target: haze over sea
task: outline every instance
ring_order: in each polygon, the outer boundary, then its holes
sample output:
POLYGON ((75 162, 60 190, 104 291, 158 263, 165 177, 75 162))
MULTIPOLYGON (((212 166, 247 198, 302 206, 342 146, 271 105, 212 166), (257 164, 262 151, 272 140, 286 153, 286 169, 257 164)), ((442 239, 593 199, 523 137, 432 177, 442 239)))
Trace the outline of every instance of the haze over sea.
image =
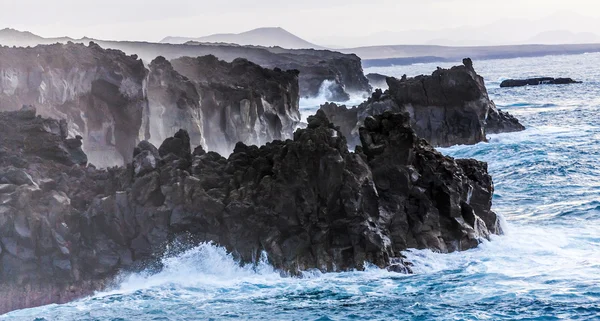
MULTIPOLYGON (((600 54, 480 61, 474 61, 475 69, 485 78, 490 96, 500 108, 516 116, 528 129, 524 132, 490 136, 490 142, 471 146, 459 146, 443 149, 443 153, 460 158, 476 158, 487 162, 495 183, 494 210, 504 216, 506 234, 484 243, 479 248, 462 253, 438 254, 427 251, 410 251, 405 254, 414 265, 415 275, 401 275, 373 268, 360 272, 322 274, 308 271, 303 278, 283 277, 263 261, 251 266, 241 267, 221 248, 207 243, 177 256, 164 258, 166 269, 155 275, 145 273, 128 276, 113 290, 71 303, 18 311, 2 316, 0 320, 333 320, 600 320, 600 68, 600 54), (570 77, 584 82, 580 84, 499 89, 500 82, 508 78, 524 78, 533 76, 570 77)), ((450 67, 452 63, 428 64, 368 69, 364 73, 377 72, 393 76, 429 74, 437 67, 450 67)), ((313 100, 301 103, 309 112, 319 101, 313 100)))

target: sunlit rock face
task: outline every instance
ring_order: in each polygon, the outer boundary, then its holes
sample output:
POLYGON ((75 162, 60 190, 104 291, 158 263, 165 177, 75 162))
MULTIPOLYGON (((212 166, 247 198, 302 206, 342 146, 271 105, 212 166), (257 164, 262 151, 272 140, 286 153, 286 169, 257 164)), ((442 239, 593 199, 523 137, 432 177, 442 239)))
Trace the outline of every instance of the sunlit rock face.
POLYGON ((30 48, 0 48, 0 110, 18 110, 24 105, 35 105, 39 114, 48 117, 68 120, 70 136, 80 135, 83 139, 83 145, 91 163, 101 166, 121 165, 131 160, 131 152, 136 145, 146 134, 142 126, 143 111, 147 108, 145 88, 146 70, 141 60, 135 56, 128 56, 120 51, 103 49, 91 42, 89 46, 68 43, 30 48))
POLYGON ((230 154, 238 141, 250 145, 261 145, 274 140, 283 140, 292 138, 294 129, 300 120, 299 103, 298 71, 294 70, 267 69, 244 59, 237 59, 230 63, 218 60, 214 55, 194 58, 185 57, 173 60, 170 64, 160 57, 153 61, 151 68, 149 94, 150 98, 150 123, 162 123, 165 131, 158 136, 163 139, 163 133, 170 137, 181 127, 189 131, 192 145, 202 145, 208 149, 226 155, 230 154), (183 122, 182 126, 174 126, 183 122))

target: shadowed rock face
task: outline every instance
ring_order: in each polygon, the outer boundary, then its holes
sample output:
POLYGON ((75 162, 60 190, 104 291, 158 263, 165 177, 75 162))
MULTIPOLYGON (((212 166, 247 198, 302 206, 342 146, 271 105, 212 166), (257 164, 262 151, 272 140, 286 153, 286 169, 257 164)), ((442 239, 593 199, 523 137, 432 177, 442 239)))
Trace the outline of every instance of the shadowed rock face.
POLYGON ((119 51, 103 49, 93 43, 87 46, 75 44, 39 46, 34 48, 14 48, 0 47, 0 105, 2 110, 27 105, 35 105, 41 115, 68 120, 70 125, 69 132, 82 136, 86 150, 92 162, 104 166, 122 164, 126 161, 131 161, 131 152, 139 140, 143 112, 147 104, 144 88, 144 82, 147 72, 141 60, 134 56, 128 56, 119 51))
POLYGON ((448 252, 472 248, 492 233, 501 233, 496 216, 491 210, 493 184, 485 163, 472 160, 454 160, 437 152, 411 129, 409 115, 388 113, 366 119, 360 131, 362 146, 354 153, 348 151, 346 140, 321 111, 308 119, 308 128, 296 130, 292 140, 271 142, 261 147, 238 144, 228 159, 199 147, 192 150, 188 133, 182 130, 156 147, 143 140, 134 151, 132 163, 126 167, 103 170, 75 165, 73 152, 63 150, 68 146, 60 122, 31 117, 30 110, 0 114, 0 122, 12 122, 14 127, 0 126, 1 157, 0 188, 0 298, 0 312, 44 304, 65 302, 105 287, 121 271, 132 271, 155 264, 164 252, 166 244, 184 234, 194 242, 213 241, 225 247, 243 262, 253 262, 264 249, 275 268, 294 274, 301 270, 317 268, 323 271, 339 271, 362 268, 365 261, 397 271, 409 271, 399 252, 412 247, 448 252), (27 145, 34 138, 46 144, 27 145))
MULTIPOLYGON (((173 60, 171 70, 181 74, 186 80, 185 92, 192 91, 186 97, 194 97, 199 106, 201 116, 190 120, 196 123, 189 127, 200 128, 205 141, 204 147, 212 151, 216 151, 226 155, 232 152, 236 142, 250 144, 262 145, 273 140, 291 138, 296 125, 300 121, 299 102, 298 70, 287 71, 266 69, 244 59, 237 59, 230 63, 219 60, 213 56, 193 58, 186 57, 173 60), (195 92, 191 90, 189 84, 193 84, 195 92)), ((202 143, 196 139, 191 139, 194 146, 202 143)), ((185 109, 191 110, 198 107, 192 106, 185 109)), ((152 74, 156 70, 160 72, 160 68, 154 68, 152 74)), ((165 70, 170 67, 165 65, 165 70)))
POLYGON ((321 107, 335 124, 342 128, 344 134, 348 136, 351 144, 358 143, 358 130, 367 116, 380 114, 385 111, 408 112, 411 118, 411 124, 418 136, 425 139, 435 146, 449 146, 459 144, 475 144, 486 140, 486 133, 510 132, 524 130, 523 126, 512 116, 497 109, 494 103, 489 99, 483 78, 475 72, 470 59, 465 59, 462 66, 458 66, 447 69, 438 68, 431 76, 419 76, 412 78, 404 77, 400 79, 388 77, 387 82, 390 89, 385 91, 378 90, 365 102, 359 106, 351 109, 333 104, 327 104, 321 107))

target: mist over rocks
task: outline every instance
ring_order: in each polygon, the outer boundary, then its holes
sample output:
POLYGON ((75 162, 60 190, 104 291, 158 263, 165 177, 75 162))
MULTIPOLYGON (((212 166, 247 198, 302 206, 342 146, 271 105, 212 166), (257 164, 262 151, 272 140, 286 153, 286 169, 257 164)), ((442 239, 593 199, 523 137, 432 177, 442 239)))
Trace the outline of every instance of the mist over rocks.
POLYGON ((144 90, 144 82, 148 72, 142 62, 135 56, 128 56, 118 50, 106 50, 93 43, 88 46, 70 43, 40 46, 32 48, 14 48, 0 47, 0 110, 13 110, 24 105, 35 105, 39 114, 48 117, 68 120, 70 133, 81 135, 88 155, 93 163, 102 166, 109 166, 131 161, 131 151, 139 140, 143 110, 148 106, 144 90))
POLYGON ((425 139, 434 146, 445 147, 460 144, 475 144, 486 140, 486 134, 520 131, 525 129, 515 117, 498 109, 488 95, 483 78, 475 72, 471 59, 465 58, 462 66, 456 66, 449 69, 438 68, 432 75, 423 75, 411 78, 405 76, 400 79, 390 77, 386 78, 389 89, 384 91, 377 89, 368 100, 358 106, 351 108, 330 103, 320 107, 336 125, 340 127, 352 146, 359 144, 359 128, 367 117, 380 114, 386 111, 410 113, 411 124, 418 136, 425 139))
POLYGON ((255 262, 263 249, 275 268, 293 274, 313 268, 328 272, 361 269, 366 261, 396 271, 409 271, 399 252, 409 248, 430 249, 444 253, 473 248, 490 235, 501 231, 496 215, 491 209, 493 185, 485 163, 472 160, 454 160, 437 152, 411 128, 409 115, 386 113, 365 119, 365 127, 360 129, 361 147, 354 153, 348 150, 346 139, 321 111, 308 119, 308 128, 296 130, 293 139, 274 141, 260 147, 238 143, 229 158, 190 145, 190 134, 181 129, 158 148, 145 141, 139 144, 132 155, 133 162, 126 166, 104 170, 72 164, 75 150, 64 155, 64 147, 70 144, 60 130, 62 122, 31 116, 31 110, 0 113, 0 124, 11 122, 14 126, 0 126, 1 157, 0 198, 0 292, 0 312, 52 303, 63 303, 107 287, 121 272, 134 271, 156 265, 170 242, 183 236, 195 242, 211 241, 226 247, 241 262, 255 262), (26 143, 34 139, 47 143, 31 147, 26 143))
POLYGON ((337 95, 331 98, 335 101, 347 101, 350 93, 358 93, 362 94, 370 92, 370 85, 363 72, 361 59, 356 54, 346 54, 329 50, 301 49, 287 49, 277 46, 240 45, 223 43, 203 43, 191 41, 184 44, 174 44, 131 41, 107 41, 88 38, 72 39, 67 37, 59 38, 44 38, 30 33, 9 29, 0 30, 0 43, 5 45, 34 46, 41 44, 64 43, 70 42, 83 43, 94 42, 105 48, 120 50, 128 54, 138 56, 148 63, 160 55, 168 60, 184 57, 193 57, 213 55, 224 61, 231 62, 238 58, 243 58, 269 69, 279 68, 283 70, 289 70, 296 69, 300 71, 299 81, 301 97, 318 97, 320 86, 326 81, 334 83, 329 90, 337 95))
MULTIPOLYGON (((24 105, 34 105, 40 115, 66 120, 69 125, 66 130, 72 137, 79 136, 91 163, 100 167, 122 165, 132 160, 131 156, 137 143, 145 139, 157 145, 183 128, 189 133, 191 144, 228 155, 238 141, 261 145, 271 140, 291 138, 296 125, 300 121, 298 70, 267 69, 244 59, 237 59, 230 63, 219 60, 215 56, 176 59, 175 64, 179 71, 163 57, 155 58, 146 68, 138 56, 128 56, 121 51, 103 49, 93 42, 87 46, 70 43, 24 48, 0 47, 0 110, 14 110, 24 105)), ((72 144, 79 144, 77 139, 72 144)))
MULTIPOLYGON (((182 57, 171 61, 173 69, 193 83, 198 94, 202 119, 201 126, 206 144, 202 145, 211 151, 216 151, 224 155, 231 153, 238 142, 253 145, 261 145, 274 140, 283 140, 291 138, 296 127, 300 120, 298 70, 268 69, 242 58, 236 59, 229 63, 210 55, 196 58, 182 57)), ((193 145, 199 145, 197 141, 192 140, 193 145)))

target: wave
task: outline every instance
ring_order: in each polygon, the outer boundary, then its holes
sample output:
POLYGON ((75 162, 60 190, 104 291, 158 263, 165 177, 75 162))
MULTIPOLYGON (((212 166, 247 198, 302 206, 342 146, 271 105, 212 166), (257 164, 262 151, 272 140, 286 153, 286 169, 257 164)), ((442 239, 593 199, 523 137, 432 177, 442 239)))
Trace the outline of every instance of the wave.
POLYGON ((368 97, 367 93, 349 92, 350 98, 348 101, 336 101, 331 99, 334 97, 334 90, 337 85, 333 80, 324 80, 322 83, 316 96, 312 97, 301 97, 299 106, 301 114, 302 122, 306 122, 308 116, 314 115, 321 105, 327 102, 332 102, 349 106, 353 106, 358 105, 365 101, 368 97))

